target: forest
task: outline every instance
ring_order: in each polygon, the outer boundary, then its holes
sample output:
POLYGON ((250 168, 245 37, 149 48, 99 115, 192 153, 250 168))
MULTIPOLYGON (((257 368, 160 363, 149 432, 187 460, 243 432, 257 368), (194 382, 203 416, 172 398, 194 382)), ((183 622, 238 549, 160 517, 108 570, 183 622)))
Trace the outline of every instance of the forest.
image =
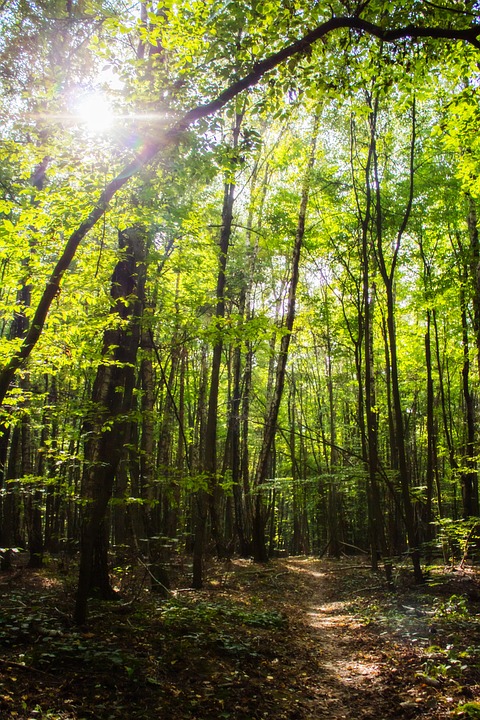
MULTIPOLYGON (((44 578, 55 567, 69 573, 65 615, 74 628, 86 627, 95 603, 115 599, 129 578, 168 603, 180 582, 202 597, 221 567, 236 567, 259 578, 293 572, 288 557, 353 563, 358 556, 387 594, 399 587, 399 573, 410 588, 426 586, 435 566, 469 570, 473 588, 480 519, 478 486, 480 347, 480 3, 469 0, 331 0, 144 0, 0 0, 0 581, 9 583, 19 566, 44 578)), ((318 715, 217 711, 177 717, 300 718, 318 715)), ((480 702, 467 702, 462 717, 480 717, 480 702)), ((80 718, 96 715, 40 714, 31 717, 80 718)))

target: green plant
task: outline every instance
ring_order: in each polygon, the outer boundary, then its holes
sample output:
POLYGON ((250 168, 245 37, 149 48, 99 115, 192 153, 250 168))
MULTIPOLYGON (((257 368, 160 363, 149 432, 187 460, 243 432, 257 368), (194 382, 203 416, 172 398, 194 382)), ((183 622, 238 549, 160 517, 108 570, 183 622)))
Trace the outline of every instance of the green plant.
POLYGON ((456 711, 456 715, 463 715, 474 720, 480 720, 480 702, 473 701, 475 702, 468 702, 459 706, 456 711))
POLYGON ((451 621, 463 621, 469 619, 470 613, 467 605, 467 601, 464 596, 453 594, 445 601, 438 604, 435 610, 434 618, 438 620, 441 619, 447 619, 451 621))

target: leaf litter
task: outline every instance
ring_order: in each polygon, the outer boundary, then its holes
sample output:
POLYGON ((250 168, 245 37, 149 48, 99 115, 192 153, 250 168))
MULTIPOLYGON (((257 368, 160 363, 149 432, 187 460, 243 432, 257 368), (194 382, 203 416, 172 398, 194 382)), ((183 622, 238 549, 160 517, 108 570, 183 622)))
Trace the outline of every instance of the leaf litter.
POLYGON ((419 587, 412 586, 407 570, 398 573, 395 593, 388 589, 381 574, 374 574, 356 558, 336 561, 299 557, 276 559, 262 567, 245 560, 211 563, 205 588, 199 592, 185 588, 187 577, 180 578, 184 589, 163 600, 146 591, 128 598, 128 586, 115 602, 92 601, 88 628, 78 629, 69 622, 73 578, 65 579, 51 567, 37 572, 24 568, 0 577, 0 717, 6 720, 44 718, 67 720, 134 718, 138 720, 263 720, 340 720, 347 718, 386 720, 390 718, 480 718, 480 593, 477 572, 471 568, 454 573, 441 568, 431 568, 429 584, 419 587))

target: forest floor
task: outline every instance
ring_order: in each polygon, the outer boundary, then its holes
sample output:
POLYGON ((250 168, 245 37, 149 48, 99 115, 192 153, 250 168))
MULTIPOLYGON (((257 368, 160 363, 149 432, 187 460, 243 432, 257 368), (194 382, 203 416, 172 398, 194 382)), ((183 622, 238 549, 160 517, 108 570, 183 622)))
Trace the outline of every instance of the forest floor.
MULTIPOLYGON (((119 599, 115 602, 91 601, 88 627, 79 629, 69 623, 74 578, 54 560, 41 572, 19 566, 11 573, 0 576, 0 720, 48 718, 55 720, 121 719, 126 720, 314 720, 420 718, 480 718, 480 584, 477 570, 430 569, 428 584, 414 588, 406 567, 396 571, 396 591, 388 591, 381 573, 372 574, 363 559, 319 560, 302 557, 275 559, 263 568, 244 560, 210 564, 205 590, 189 590, 186 580, 166 600, 144 589, 145 577, 131 570, 118 573, 119 599)), ((181 566, 177 567, 177 580, 182 581, 181 566)))

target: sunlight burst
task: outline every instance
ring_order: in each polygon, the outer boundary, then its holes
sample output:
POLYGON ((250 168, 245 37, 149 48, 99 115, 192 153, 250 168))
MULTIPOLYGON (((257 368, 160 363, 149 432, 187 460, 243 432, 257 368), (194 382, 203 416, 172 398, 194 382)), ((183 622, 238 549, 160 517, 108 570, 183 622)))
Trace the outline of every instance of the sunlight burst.
POLYGON ((77 104, 76 113, 81 123, 85 125, 90 132, 95 133, 102 133, 109 129, 113 123, 114 119, 114 114, 112 106, 106 96, 100 92, 95 92, 84 95, 80 98, 77 104))

